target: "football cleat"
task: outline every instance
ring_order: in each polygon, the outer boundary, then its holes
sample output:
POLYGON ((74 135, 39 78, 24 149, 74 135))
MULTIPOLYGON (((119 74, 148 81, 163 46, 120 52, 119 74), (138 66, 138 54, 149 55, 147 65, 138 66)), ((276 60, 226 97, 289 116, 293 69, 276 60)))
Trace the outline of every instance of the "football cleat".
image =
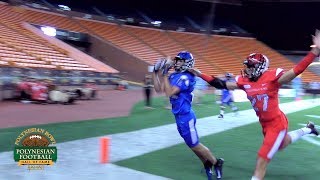
POLYGON ((207 160, 204 164, 204 169, 205 169, 208 180, 212 180, 212 174, 213 176, 212 168, 213 164, 209 161, 207 160))
POLYGON ((224 161, 224 159, 220 158, 219 158, 214 166, 215 174, 216 174, 216 178, 217 180, 221 180, 222 178, 223 172, 222 172, 224 161))
POLYGON ((221 113, 218 117, 219 119, 223 119, 224 117, 223 113, 222 115, 221 113))
POLYGON ((205 168, 206 173, 208 180, 212 180, 212 177, 213 173, 211 168, 205 168))
POLYGON ((317 129, 316 130, 314 123, 310 121, 309 121, 306 127, 311 129, 311 133, 309 134, 313 134, 317 136, 319 135, 319 133, 317 129))

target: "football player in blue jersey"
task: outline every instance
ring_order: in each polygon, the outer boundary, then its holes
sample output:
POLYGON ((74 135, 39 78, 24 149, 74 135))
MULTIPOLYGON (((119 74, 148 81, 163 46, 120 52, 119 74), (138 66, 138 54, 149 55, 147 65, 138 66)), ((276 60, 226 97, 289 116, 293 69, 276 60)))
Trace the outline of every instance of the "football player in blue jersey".
MULTIPOLYGON (((226 89, 222 89, 221 101, 219 102, 220 104, 220 113, 218 117, 219 119, 223 119, 224 117, 224 111, 226 107, 227 106, 231 107, 232 111, 236 113, 238 110, 238 108, 234 105, 233 100, 233 96, 231 90, 226 89)), ((225 82, 235 82, 234 78, 233 80, 233 75, 230 73, 226 73, 225 76, 225 82)))
POLYGON ((155 64, 154 69, 153 77, 155 90, 158 92, 164 92, 170 98, 170 102, 172 106, 172 112, 175 118, 177 126, 178 131, 180 135, 191 150, 197 155, 204 165, 208 179, 211 180, 213 175, 212 168, 213 166, 215 171, 216 179, 222 179, 222 168, 224 161, 222 158, 217 159, 213 156, 211 152, 207 147, 200 143, 196 127, 196 117, 194 112, 192 109, 193 90, 196 82, 195 76, 191 73, 186 70, 193 67, 195 61, 192 54, 186 51, 182 51, 175 57, 173 61, 167 60, 160 60, 155 64), (168 71, 172 67, 174 68, 174 72, 169 75, 168 71))

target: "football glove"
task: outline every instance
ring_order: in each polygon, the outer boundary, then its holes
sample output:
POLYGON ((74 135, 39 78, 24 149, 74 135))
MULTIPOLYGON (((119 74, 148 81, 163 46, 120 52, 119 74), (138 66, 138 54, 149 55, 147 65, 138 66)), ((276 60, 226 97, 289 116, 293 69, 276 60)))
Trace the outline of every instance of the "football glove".
POLYGON ((165 59, 160 59, 155 63, 154 68, 154 72, 158 72, 161 68, 162 69, 165 64, 167 60, 165 59))
POLYGON ((173 67, 173 62, 170 60, 166 60, 166 62, 163 67, 162 70, 162 74, 163 76, 168 74, 169 70, 173 67))

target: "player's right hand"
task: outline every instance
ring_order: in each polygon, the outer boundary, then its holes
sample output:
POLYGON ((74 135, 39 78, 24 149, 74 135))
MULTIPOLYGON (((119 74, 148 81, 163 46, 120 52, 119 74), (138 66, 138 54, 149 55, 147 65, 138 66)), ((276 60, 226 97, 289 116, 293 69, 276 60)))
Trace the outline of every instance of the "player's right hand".
POLYGON ((195 68, 190 68, 187 70, 196 76, 200 76, 201 75, 201 71, 195 68))

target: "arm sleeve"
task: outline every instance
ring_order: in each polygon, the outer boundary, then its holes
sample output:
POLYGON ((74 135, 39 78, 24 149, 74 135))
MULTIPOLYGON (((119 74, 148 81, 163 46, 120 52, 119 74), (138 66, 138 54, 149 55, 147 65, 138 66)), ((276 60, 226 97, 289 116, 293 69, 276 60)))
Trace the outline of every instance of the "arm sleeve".
POLYGON ((308 55, 303 58, 293 69, 295 74, 298 75, 302 73, 313 61, 316 56, 316 55, 311 52, 309 52, 308 55))
POLYGON ((220 79, 213 76, 210 76, 205 74, 201 74, 201 76, 200 77, 206 81, 212 86, 218 89, 227 89, 226 82, 220 79))

